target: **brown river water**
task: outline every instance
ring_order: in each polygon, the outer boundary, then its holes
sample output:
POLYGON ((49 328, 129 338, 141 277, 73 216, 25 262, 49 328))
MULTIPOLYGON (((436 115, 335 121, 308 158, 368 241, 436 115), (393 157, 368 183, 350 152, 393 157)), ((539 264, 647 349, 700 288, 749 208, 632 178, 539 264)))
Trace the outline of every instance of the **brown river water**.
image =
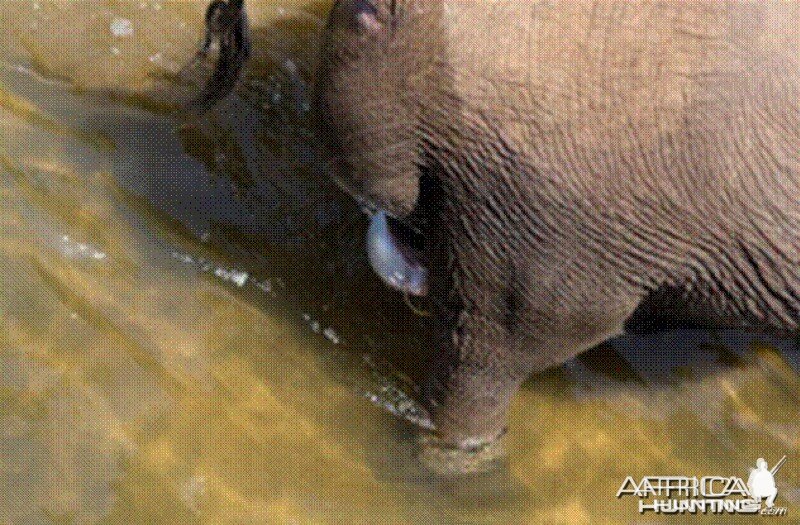
POLYGON ((325 178, 324 160, 311 156, 305 86, 312 68, 316 37, 330 2, 250 0, 256 54, 235 94, 203 118, 191 122, 173 111, 197 93, 206 65, 177 74, 192 57, 202 32, 204 2, 7 0, 0 5, 0 457, 0 524, 325 523, 402 524, 736 522, 758 519, 800 524, 800 350, 797 343, 729 333, 681 332, 618 340, 529 381, 514 402, 507 439, 508 458, 497 471, 458 478, 434 477, 418 463, 412 424, 416 409, 408 394, 425 371, 429 326, 370 273, 364 252, 365 221, 357 207, 325 178), (785 454, 789 458, 775 477, 785 517, 700 516, 662 517, 638 513, 638 498, 615 496, 626 475, 746 476, 759 456, 772 464, 785 454))

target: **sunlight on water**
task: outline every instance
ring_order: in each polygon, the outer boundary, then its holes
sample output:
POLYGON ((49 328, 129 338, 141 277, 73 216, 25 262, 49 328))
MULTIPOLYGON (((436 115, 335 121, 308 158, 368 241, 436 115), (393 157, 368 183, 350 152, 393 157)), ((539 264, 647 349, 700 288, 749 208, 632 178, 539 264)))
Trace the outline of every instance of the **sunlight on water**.
POLYGON ((304 79, 312 68, 314 43, 328 2, 250 1, 257 56, 237 94, 199 122, 185 122, 169 114, 196 93, 198 77, 175 76, 195 52, 205 2, 11 1, 0 6, 0 234, 0 524, 83 523, 641 523, 636 500, 614 497, 627 475, 745 476, 758 458, 790 457, 778 476, 779 500, 794 521, 800 514, 800 356, 795 343, 726 334, 681 333, 618 341, 530 381, 515 401, 508 435, 509 461, 500 471, 462 479, 436 479, 416 461, 412 426, 390 414, 423 421, 411 396, 428 354, 429 321, 414 315, 370 273, 363 250, 365 223, 356 206, 334 189, 309 154, 304 79))

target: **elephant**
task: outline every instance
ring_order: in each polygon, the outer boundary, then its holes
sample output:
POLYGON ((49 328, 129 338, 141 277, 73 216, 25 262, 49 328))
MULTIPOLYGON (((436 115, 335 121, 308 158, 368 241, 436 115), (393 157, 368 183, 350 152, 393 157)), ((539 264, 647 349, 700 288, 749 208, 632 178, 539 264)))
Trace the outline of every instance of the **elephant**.
POLYGON ((434 443, 444 450, 476 452, 495 444, 506 431, 509 404, 524 380, 622 333, 687 327, 720 328, 795 334, 800 326, 800 23, 800 2, 682 0, 337 0, 324 29, 312 102, 320 138, 331 159, 331 176, 372 215, 368 243, 372 264, 386 282, 408 294, 429 296, 435 319, 435 353, 421 397, 432 418, 434 443))

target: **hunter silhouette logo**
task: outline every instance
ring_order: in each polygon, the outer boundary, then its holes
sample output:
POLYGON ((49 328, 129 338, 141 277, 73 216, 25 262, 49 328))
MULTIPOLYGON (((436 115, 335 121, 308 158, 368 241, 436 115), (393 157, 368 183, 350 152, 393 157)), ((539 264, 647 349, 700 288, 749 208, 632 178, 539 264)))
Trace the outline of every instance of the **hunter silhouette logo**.
POLYGON ((653 512, 657 514, 721 514, 725 513, 736 514, 786 515, 788 509, 774 506, 778 490, 775 481, 775 476, 787 459, 784 455, 770 470, 765 459, 759 458, 756 462, 756 468, 751 468, 747 483, 738 477, 706 476, 702 477, 670 476, 645 476, 637 483, 630 475, 624 480, 617 493, 617 498, 628 495, 639 497, 639 513, 653 512))
POLYGON ((774 508, 774 502, 777 495, 777 489, 774 477, 777 472, 786 460, 785 454, 782 459, 774 466, 772 470, 768 470, 768 464, 763 458, 759 458, 756 463, 757 469, 751 469, 747 484, 752 499, 760 503, 762 498, 766 498, 766 506, 768 510, 774 508))

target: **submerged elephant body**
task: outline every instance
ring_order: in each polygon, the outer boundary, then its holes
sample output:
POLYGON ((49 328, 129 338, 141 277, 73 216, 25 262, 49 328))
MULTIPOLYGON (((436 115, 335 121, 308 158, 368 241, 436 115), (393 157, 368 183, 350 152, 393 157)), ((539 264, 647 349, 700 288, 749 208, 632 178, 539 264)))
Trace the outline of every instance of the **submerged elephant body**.
POLYGON ((322 138, 334 159, 334 175, 344 189, 367 206, 391 215, 396 226, 420 231, 425 240, 415 252, 427 268, 424 286, 436 307, 439 346, 424 396, 442 445, 473 450, 495 441, 505 428, 507 406, 521 382, 533 373, 562 362, 625 330, 685 325, 793 332, 800 321, 800 24, 800 2, 488 0, 338 0, 325 29, 314 101, 322 138))
POLYGON ((800 7, 794 2, 614 2, 342 0, 334 8, 323 45, 317 100, 324 138, 339 159, 337 177, 348 192, 424 232, 430 287, 440 324, 441 346, 425 396, 440 438, 453 447, 470 448, 490 442, 503 432, 509 400, 523 379, 628 329, 685 325, 795 331, 800 320, 800 20, 800 7))

